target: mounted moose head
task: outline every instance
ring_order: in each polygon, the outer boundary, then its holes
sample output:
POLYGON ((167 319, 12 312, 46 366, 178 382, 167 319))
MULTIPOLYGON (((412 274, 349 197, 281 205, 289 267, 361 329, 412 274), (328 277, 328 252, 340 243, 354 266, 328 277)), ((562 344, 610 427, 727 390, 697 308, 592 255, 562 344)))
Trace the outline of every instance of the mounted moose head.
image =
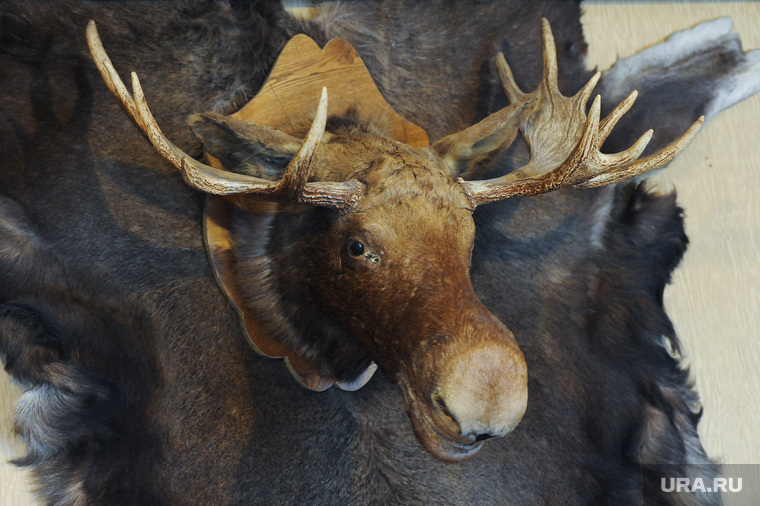
POLYGON ((630 149, 611 155, 598 151, 618 120, 634 104, 635 91, 600 122, 600 97, 595 97, 587 117, 586 104, 600 76, 599 72, 573 97, 564 97, 558 90, 555 48, 548 21, 543 21, 543 79, 536 92, 521 93, 502 54, 496 61, 510 105, 461 132, 447 136, 427 148, 414 148, 385 136, 377 127, 343 118, 327 120, 325 89, 306 139, 213 114, 193 116, 191 126, 209 153, 220 160, 226 171, 197 162, 164 137, 148 109, 137 76, 132 73, 133 100, 104 52, 93 22, 88 27, 88 39, 93 56, 108 87, 159 152, 177 168, 191 187, 207 193, 230 196, 240 207, 231 223, 240 241, 237 270, 248 310, 260 321, 262 327, 298 355, 314 363, 326 375, 349 383, 362 376, 373 360, 401 388, 417 439, 437 458, 456 462, 474 454, 485 439, 510 433, 521 420, 527 405, 527 366, 513 334, 478 300, 468 274, 475 232, 472 214, 478 205, 515 196, 536 195, 564 187, 585 188, 609 184, 646 173, 670 161, 694 137, 702 122, 702 117, 677 141, 656 154, 638 160, 653 132, 648 130, 630 149), (458 177, 515 139, 520 129, 532 153, 527 165, 502 177, 483 181, 466 181, 458 177), (251 201, 301 204, 280 208, 285 212, 256 214, 246 210, 251 201))

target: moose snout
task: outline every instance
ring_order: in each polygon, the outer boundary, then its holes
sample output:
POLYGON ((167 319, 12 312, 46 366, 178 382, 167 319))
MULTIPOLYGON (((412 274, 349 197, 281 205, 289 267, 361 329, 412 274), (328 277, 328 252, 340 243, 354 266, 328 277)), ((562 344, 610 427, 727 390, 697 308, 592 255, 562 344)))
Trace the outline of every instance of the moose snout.
POLYGON ((493 341, 470 348, 461 353, 450 354, 448 363, 439 379, 439 383, 433 395, 433 400, 439 431, 456 440, 466 443, 473 443, 508 434, 518 425, 527 407, 527 368, 523 355, 517 347, 500 341, 493 341))

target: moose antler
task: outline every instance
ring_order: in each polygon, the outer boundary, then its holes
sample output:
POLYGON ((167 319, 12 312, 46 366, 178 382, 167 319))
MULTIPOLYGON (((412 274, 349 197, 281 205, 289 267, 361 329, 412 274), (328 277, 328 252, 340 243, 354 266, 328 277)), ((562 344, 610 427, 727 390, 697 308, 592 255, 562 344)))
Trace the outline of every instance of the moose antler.
POLYGON ((332 208, 342 213, 353 207, 363 194, 364 186, 357 180, 342 182, 307 182, 311 161, 325 129, 327 105, 327 90, 323 88, 315 118, 305 139, 285 171, 280 181, 274 182, 250 176, 224 171, 199 162, 181 150, 164 136, 149 109, 136 73, 131 74, 134 99, 129 93, 114 68, 102 45, 95 23, 92 19, 87 25, 87 39, 92 57, 108 88, 158 152, 179 169, 188 185, 203 192, 221 195, 245 194, 259 196, 266 199, 288 201, 332 208))
POLYGON ((517 85, 502 53, 497 55, 497 65, 504 90, 511 103, 523 106, 524 114, 520 127, 531 152, 531 159, 525 166, 502 177, 481 181, 459 181, 473 206, 517 196, 536 195, 565 187, 588 188, 614 183, 646 173, 667 163, 686 147, 696 134, 705 120, 701 116, 681 137, 657 153, 638 159, 651 138, 654 131, 648 130, 627 150, 614 154, 603 154, 599 150, 615 125, 634 103, 638 92, 633 92, 600 123, 600 96, 595 98, 587 118, 585 112, 586 104, 601 74, 597 72, 575 96, 565 97, 559 91, 557 81, 557 65, 555 45, 549 22, 543 18, 542 25, 543 51, 543 78, 538 88, 530 94, 523 93, 517 85))

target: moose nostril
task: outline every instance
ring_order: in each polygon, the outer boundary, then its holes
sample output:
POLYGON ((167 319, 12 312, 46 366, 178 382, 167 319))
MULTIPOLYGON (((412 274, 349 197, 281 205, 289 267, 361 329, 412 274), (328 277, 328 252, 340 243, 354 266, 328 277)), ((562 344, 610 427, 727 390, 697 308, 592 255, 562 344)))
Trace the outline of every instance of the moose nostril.
POLYGON ((492 438, 497 437, 489 433, 482 433, 466 435, 462 434, 462 429, 459 422, 447 405, 443 397, 440 393, 435 393, 434 398, 435 402, 441 413, 453 423, 454 427, 450 427, 456 432, 470 442, 482 442, 492 438))
POLYGON ((456 425, 457 429, 461 432, 461 427, 458 421, 448 407, 445 401, 439 393, 435 393, 434 399, 440 411, 456 425))

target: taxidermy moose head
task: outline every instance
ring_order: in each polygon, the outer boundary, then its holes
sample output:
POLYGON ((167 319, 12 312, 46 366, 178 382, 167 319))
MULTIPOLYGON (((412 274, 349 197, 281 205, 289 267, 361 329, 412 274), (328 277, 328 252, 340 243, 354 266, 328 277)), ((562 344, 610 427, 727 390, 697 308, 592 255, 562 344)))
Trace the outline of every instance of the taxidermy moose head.
POLYGON ((92 54, 108 87, 156 149, 180 171, 189 186, 206 193, 229 196, 239 208, 232 223, 245 246, 238 249, 238 272, 247 307, 264 328, 297 355, 314 363, 324 375, 349 383, 361 377, 373 361, 402 391, 416 436, 432 456, 454 462, 475 454, 486 439, 506 435, 519 424, 527 405, 527 365, 513 333, 477 299, 469 275, 475 228, 472 215, 478 205, 513 197, 535 195, 566 187, 589 188, 618 182, 650 171, 670 161, 694 137, 702 122, 701 117, 680 139, 656 154, 639 159, 653 132, 648 130, 630 149, 611 155, 598 151, 619 119, 634 104, 635 91, 600 122, 600 96, 596 97, 586 115, 586 105, 601 74, 597 73, 575 96, 565 97, 558 91, 555 47, 548 21, 543 21, 543 79, 536 91, 524 94, 517 86, 502 54, 497 57, 498 68, 510 105, 465 130, 445 137, 426 148, 415 148, 385 136, 378 126, 341 118, 326 119, 327 93, 324 89, 314 119, 304 138, 214 114, 195 115, 190 126, 226 171, 196 161, 164 137, 149 110, 136 75, 132 74, 133 99, 116 73, 91 22, 87 32, 92 54), (465 181, 460 176, 514 140, 520 130, 532 153, 528 164, 495 180, 465 181), (261 200, 279 204, 265 219, 250 211, 261 200))

